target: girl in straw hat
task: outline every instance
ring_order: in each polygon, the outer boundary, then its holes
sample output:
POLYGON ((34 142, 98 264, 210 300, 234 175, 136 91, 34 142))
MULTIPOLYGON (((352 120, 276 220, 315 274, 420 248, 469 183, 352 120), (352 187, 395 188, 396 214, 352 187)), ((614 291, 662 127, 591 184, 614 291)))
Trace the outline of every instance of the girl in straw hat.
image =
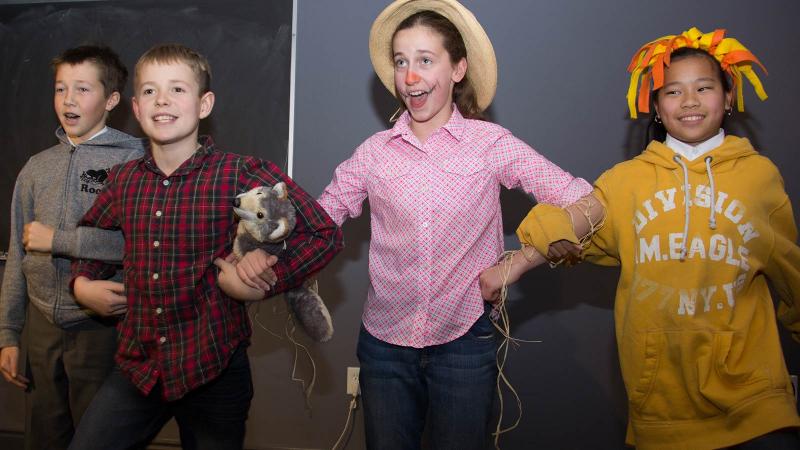
MULTIPOLYGON (((589 184, 560 169, 500 126, 479 119, 494 97, 497 77, 496 61, 491 42, 474 16, 455 0, 400 0, 389 5, 374 22, 370 35, 370 54, 376 73, 387 89, 400 100, 402 113, 391 129, 374 134, 358 147, 352 157, 337 167, 332 181, 318 200, 338 224, 361 214, 363 201, 369 198, 372 234, 369 257, 371 285, 364 312, 358 352, 368 448, 420 449, 423 429, 428 428, 431 447, 445 449, 485 448, 490 436, 488 426, 497 371, 495 358, 497 343, 479 286, 479 274, 494 264, 504 248, 499 199, 500 187, 522 188, 541 201, 567 207, 592 192, 589 184)), ((531 249, 515 257, 514 271, 545 261, 531 249)))
MULTIPOLYGON (((631 114, 649 111, 651 95, 656 136, 642 154, 607 171, 595 182, 595 194, 607 208, 605 224, 592 238, 583 255, 592 263, 621 266, 615 305, 616 332, 621 366, 629 400, 628 444, 644 449, 799 449, 797 405, 779 342, 774 308, 766 280, 770 280, 783 301, 777 315, 800 340, 800 252, 791 204, 776 166, 755 151, 748 140, 727 134, 721 129, 725 117, 731 113, 736 87, 738 108, 743 111, 742 74, 749 80, 762 100, 767 97, 751 65, 758 59, 736 40, 724 37, 724 29, 705 34, 694 28, 680 35, 663 37, 642 47, 633 57, 631 86, 628 96, 631 114)), ((541 230, 570 232, 569 216, 559 209, 537 205, 520 226, 517 232, 522 242, 545 250, 549 244, 541 230)))

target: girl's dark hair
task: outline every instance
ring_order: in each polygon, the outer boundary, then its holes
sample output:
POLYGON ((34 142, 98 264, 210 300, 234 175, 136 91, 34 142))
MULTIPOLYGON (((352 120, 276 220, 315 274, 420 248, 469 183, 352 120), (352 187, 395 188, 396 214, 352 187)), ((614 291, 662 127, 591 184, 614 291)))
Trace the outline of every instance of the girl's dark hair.
MULTIPOLYGON (((391 42, 399 31, 417 26, 427 26, 442 36, 444 49, 449 53, 451 64, 456 64, 463 58, 467 57, 466 47, 462 37, 455 25, 443 16, 432 11, 427 10, 413 14, 401 22, 396 29, 391 42)), ((453 87, 453 99, 462 115, 467 118, 485 120, 481 110, 478 105, 476 92, 466 73, 464 78, 453 87)), ((405 109, 405 105, 401 102, 401 108, 405 109)), ((390 49, 390 58, 392 50, 390 49)))
MULTIPOLYGON (((682 47, 672 52, 670 56, 670 61, 673 62, 692 57, 700 57, 712 62, 725 93, 731 92, 732 86, 730 79, 722 68, 720 62, 705 50, 688 47, 682 47)), ((646 130, 646 144, 653 140, 663 142, 666 138, 667 132, 663 124, 655 121, 656 116, 654 105, 657 100, 660 88, 651 92, 650 98, 651 100, 650 110, 652 111, 650 120, 646 130)), ((724 119, 722 126, 724 130, 724 119)))

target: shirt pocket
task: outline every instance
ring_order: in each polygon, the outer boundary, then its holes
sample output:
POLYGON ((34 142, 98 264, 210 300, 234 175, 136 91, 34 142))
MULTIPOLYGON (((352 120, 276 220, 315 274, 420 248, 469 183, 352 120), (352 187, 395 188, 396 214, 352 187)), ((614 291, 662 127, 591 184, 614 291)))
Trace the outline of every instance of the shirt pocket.
POLYGON ((374 213, 382 214, 392 212, 401 216, 412 214, 424 187, 420 180, 419 172, 416 161, 400 158, 396 158, 386 161, 382 161, 374 166, 370 171, 374 176, 370 178, 369 197, 370 205, 374 213))
POLYGON ((440 160, 435 162, 437 169, 436 176, 431 178, 430 183, 431 190, 437 193, 436 202, 436 210, 440 212, 443 217, 456 217, 461 215, 466 211, 471 211, 479 214, 492 207, 492 199, 499 198, 499 184, 494 179, 484 160, 480 158, 461 157, 440 160))

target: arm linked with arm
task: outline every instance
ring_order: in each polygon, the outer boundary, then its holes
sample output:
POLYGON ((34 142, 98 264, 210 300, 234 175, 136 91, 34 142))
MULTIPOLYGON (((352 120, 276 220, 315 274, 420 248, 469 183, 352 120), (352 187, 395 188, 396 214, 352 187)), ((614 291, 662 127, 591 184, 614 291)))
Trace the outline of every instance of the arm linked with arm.
POLYGON ((534 196, 539 203, 528 215, 518 230, 518 235, 523 243, 534 247, 540 254, 545 255, 551 260, 575 259, 580 250, 577 245, 586 243, 594 231, 601 227, 605 212, 603 204, 592 194, 592 186, 581 178, 576 178, 553 163, 522 141, 509 133, 503 135, 494 143, 489 154, 489 161, 500 182, 508 188, 521 188, 534 196))
MULTIPOLYGON (((114 173, 109 178, 107 187, 102 190, 93 204, 77 224, 79 229, 86 227, 100 231, 112 231, 120 234, 120 216, 114 207, 114 173)), ((112 277, 119 268, 119 264, 114 264, 99 258, 94 258, 88 255, 76 257, 71 263, 72 275, 70 286, 72 288, 77 277, 82 276, 90 280, 100 280, 112 277)))
POLYGON ((59 229, 55 230, 52 252, 54 256, 62 256, 80 259, 93 259, 111 263, 121 263, 124 249, 124 238, 119 230, 108 230, 87 226, 80 226, 69 230, 59 229))
POLYGON ((252 174, 257 178, 258 184, 274 185, 282 181, 286 183, 289 197, 296 209, 296 226, 286 243, 286 250, 272 267, 277 279, 275 284, 266 295, 274 295, 298 286, 305 280, 325 267, 343 247, 342 231, 315 200, 292 180, 285 175, 272 163, 266 161, 252 174))

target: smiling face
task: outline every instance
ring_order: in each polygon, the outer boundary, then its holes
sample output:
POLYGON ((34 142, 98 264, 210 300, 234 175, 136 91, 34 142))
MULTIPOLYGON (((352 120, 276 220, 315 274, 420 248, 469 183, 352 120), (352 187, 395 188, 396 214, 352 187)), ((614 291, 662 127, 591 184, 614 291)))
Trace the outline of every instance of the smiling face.
POLYGON ((104 87, 100 79, 100 72, 95 64, 88 61, 76 64, 63 63, 58 66, 55 78, 54 107, 60 123, 72 142, 77 145, 85 141, 101 130, 106 124, 107 115, 119 102, 120 96, 119 92, 114 92, 106 99, 104 87))
POLYGON ((454 64, 444 46, 442 36, 427 26, 419 25, 396 32, 393 41, 393 56, 396 91, 411 115, 411 129, 422 142, 434 131, 446 123, 452 114, 453 88, 465 76, 467 65, 466 59, 462 59, 454 64))
POLYGON ((199 121, 210 114, 214 101, 214 94, 210 91, 200 95, 200 88, 196 75, 186 63, 177 62, 147 63, 138 68, 136 76, 135 96, 133 100, 134 113, 144 133, 149 137, 154 148, 166 149, 168 147, 182 150, 191 153, 196 149, 199 121))
POLYGON ((672 62, 664 71, 664 86, 659 90, 654 103, 656 112, 661 119, 666 130, 673 137, 692 146, 701 143, 718 134, 727 109, 731 109, 732 93, 726 92, 719 77, 719 71, 712 61, 702 56, 690 56, 672 62))

